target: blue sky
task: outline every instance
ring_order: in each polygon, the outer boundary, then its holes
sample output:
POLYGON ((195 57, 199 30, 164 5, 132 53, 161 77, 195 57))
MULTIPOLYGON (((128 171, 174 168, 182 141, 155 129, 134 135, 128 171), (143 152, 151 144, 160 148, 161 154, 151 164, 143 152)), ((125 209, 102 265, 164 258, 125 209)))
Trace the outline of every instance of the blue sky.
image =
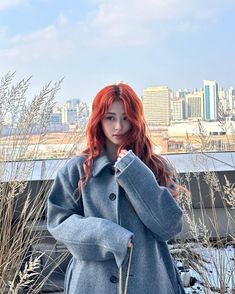
POLYGON ((88 101, 92 99, 99 89, 108 84, 121 80, 130 84, 140 96, 144 87, 165 85, 174 90, 181 88, 193 89, 202 87, 204 79, 216 80, 223 87, 235 86, 235 1, 228 0, 100 0, 0 0, 0 73, 2 77, 7 71, 16 71, 16 81, 33 75, 31 89, 29 95, 37 93, 43 85, 50 81, 56 81, 64 77, 61 91, 57 94, 57 100, 61 103, 70 98, 78 98, 88 101))

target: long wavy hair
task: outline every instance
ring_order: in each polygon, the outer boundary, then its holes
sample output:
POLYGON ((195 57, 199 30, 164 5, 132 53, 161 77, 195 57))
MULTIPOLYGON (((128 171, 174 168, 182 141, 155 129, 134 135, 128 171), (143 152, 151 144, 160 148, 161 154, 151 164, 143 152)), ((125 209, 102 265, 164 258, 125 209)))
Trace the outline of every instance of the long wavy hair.
POLYGON ((93 160, 100 155, 105 145, 105 136, 102 128, 101 121, 105 116, 109 108, 115 100, 122 101, 124 106, 125 114, 131 125, 130 129, 127 133, 123 144, 118 147, 117 155, 121 149, 132 150, 153 172, 159 185, 168 186, 175 184, 172 178, 172 172, 166 166, 165 159, 153 152, 153 146, 149 137, 147 134, 147 126, 144 117, 142 102, 134 91, 129 85, 122 83, 118 84, 108 85, 98 92, 93 101, 92 108, 92 112, 88 123, 86 132, 87 142, 86 148, 82 151, 82 155, 86 155, 86 159, 83 165, 84 175, 79 182, 79 190, 81 186, 86 184, 91 173, 93 160))

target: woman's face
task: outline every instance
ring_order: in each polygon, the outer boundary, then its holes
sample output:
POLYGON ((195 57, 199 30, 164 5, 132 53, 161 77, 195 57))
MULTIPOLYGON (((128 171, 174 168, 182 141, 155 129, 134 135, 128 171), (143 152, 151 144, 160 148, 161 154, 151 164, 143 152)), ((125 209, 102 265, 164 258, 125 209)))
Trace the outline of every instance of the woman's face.
POLYGON ((131 125, 129 121, 126 116, 124 109, 123 103, 124 102, 115 100, 109 108, 105 116, 101 121, 102 128, 105 136, 106 138, 106 146, 108 147, 112 147, 116 148, 120 146, 124 141, 125 140, 125 136, 124 135, 128 132, 131 127, 131 125))

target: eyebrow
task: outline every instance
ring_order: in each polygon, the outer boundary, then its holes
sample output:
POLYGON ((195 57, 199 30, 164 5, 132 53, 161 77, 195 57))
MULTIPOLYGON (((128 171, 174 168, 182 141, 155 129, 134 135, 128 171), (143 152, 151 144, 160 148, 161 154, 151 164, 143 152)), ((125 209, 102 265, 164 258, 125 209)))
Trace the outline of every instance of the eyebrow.
MULTIPOLYGON (((116 113, 112 112, 107 112, 106 115, 109 114, 116 115, 116 113)), ((124 113, 122 113, 122 115, 127 115, 124 113)))

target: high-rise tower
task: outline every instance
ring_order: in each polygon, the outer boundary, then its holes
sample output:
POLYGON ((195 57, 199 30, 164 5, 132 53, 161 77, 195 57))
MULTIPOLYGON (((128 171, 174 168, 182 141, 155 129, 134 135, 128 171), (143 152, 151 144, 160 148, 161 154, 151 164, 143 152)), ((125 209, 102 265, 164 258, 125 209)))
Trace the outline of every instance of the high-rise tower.
POLYGON ((204 119, 207 121, 216 121, 218 116, 218 84, 214 81, 208 80, 204 80, 204 119))
POLYGON ((170 99, 171 91, 168 87, 164 86, 160 86, 162 87, 151 87, 144 89, 143 94, 143 105, 146 122, 147 122, 149 126, 166 125, 170 125, 170 99))
POLYGON ((199 91, 195 91, 186 95, 185 100, 186 98, 186 117, 190 119, 203 119, 203 91, 201 90, 199 91))

